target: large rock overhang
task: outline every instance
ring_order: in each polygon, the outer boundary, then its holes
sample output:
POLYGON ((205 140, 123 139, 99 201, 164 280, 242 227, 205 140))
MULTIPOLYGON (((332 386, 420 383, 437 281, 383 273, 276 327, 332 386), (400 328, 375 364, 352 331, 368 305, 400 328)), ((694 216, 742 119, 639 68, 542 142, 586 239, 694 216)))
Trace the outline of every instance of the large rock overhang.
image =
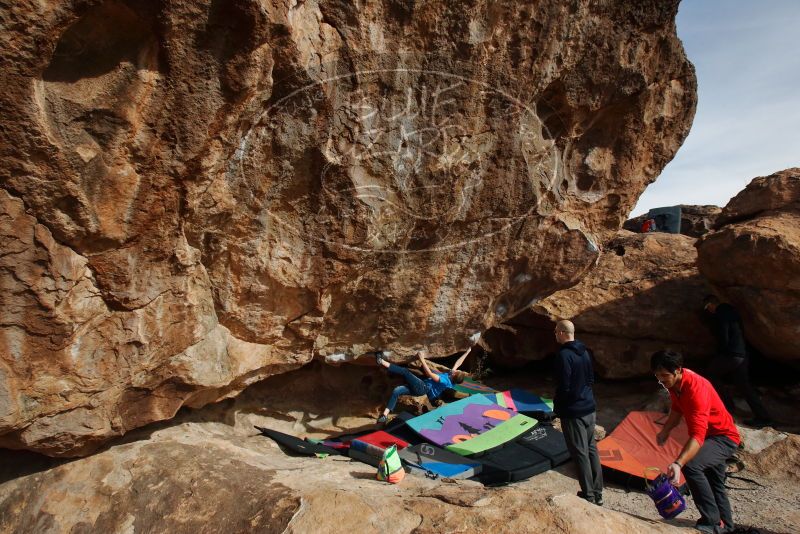
POLYGON ((256 380, 299 366, 317 356, 341 362, 380 346, 391 349, 400 360, 424 345, 432 354, 447 354, 470 346, 479 334, 556 290, 574 285, 596 264, 599 244, 614 234, 644 189, 674 155, 688 132, 696 104, 696 79, 674 30, 678 2, 621 2, 601 8, 581 3, 374 3, 357 8, 346 2, 309 2, 288 6, 254 1, 210 2, 111 0, 49 4, 18 2, 4 11, 13 24, 2 34, 1 160, 3 319, 0 326, 0 445, 60 455, 81 455, 129 429, 172 416, 181 405, 196 406, 232 395, 256 380))

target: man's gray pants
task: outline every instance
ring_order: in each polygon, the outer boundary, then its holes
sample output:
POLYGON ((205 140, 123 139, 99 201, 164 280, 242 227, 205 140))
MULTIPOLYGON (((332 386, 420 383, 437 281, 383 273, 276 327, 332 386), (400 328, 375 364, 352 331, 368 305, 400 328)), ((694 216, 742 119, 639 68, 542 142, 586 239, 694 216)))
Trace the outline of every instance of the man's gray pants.
POLYGON ((700 522, 711 527, 717 526, 721 518, 728 527, 734 527, 732 512, 725 485, 726 475, 726 460, 732 456, 737 450, 737 445, 726 436, 709 436, 705 440, 697 454, 684 466, 682 470, 690 491, 701 517, 700 522))
POLYGON ((562 430, 569 450, 573 459, 576 463, 579 471, 578 480, 585 498, 592 500, 602 495, 603 487, 602 471, 594 435, 596 420, 596 412, 577 418, 561 418, 562 430))

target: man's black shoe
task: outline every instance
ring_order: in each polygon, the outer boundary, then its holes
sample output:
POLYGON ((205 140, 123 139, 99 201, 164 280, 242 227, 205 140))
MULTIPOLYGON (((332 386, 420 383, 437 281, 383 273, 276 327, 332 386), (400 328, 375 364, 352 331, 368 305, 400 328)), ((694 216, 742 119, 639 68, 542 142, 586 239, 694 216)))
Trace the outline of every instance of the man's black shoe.
POLYGON ((698 531, 710 534, 717 534, 720 530, 719 526, 716 527, 713 525, 702 522, 702 520, 698 520, 695 525, 695 529, 698 531))

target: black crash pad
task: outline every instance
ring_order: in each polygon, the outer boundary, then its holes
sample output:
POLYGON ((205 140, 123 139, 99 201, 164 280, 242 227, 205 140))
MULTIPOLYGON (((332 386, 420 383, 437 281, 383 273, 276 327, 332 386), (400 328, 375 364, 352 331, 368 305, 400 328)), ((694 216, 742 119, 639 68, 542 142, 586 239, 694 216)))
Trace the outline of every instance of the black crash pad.
POLYGON ((487 485, 500 485, 523 480, 549 470, 551 466, 551 462, 548 458, 537 452, 513 442, 509 442, 500 447, 474 457, 469 458, 480 461, 482 466, 481 473, 473 478, 487 485))
POLYGON ((291 435, 270 429, 256 426, 255 428, 259 430, 262 434, 272 439, 281 446, 297 454, 311 456, 319 454, 337 455, 341 455, 340 451, 323 445, 312 443, 291 435))
POLYGON ((570 455, 563 434, 551 426, 540 424, 534 428, 524 433, 516 439, 516 443, 524 447, 536 452, 549 459, 552 467, 556 467, 570 460, 570 455))

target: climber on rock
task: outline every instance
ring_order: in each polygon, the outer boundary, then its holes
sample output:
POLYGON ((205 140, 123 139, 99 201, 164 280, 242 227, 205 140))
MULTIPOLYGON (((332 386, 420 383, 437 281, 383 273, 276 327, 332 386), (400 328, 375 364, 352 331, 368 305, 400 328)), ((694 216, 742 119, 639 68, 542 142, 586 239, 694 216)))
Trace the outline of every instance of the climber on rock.
POLYGON ((400 396, 404 395, 419 396, 427 395, 428 399, 432 402, 440 398, 445 391, 453 388, 454 384, 462 383, 468 374, 458 369, 470 352, 471 347, 459 358, 452 369, 445 373, 438 373, 431 370, 427 363, 424 350, 418 352, 417 356, 426 378, 421 378, 414 374, 410 369, 391 363, 385 359, 384 351, 377 351, 374 355, 379 366, 385 367, 392 374, 402 376, 407 384, 395 387, 385 409, 376 421, 380 424, 385 424, 390 413, 394 408, 400 396))

